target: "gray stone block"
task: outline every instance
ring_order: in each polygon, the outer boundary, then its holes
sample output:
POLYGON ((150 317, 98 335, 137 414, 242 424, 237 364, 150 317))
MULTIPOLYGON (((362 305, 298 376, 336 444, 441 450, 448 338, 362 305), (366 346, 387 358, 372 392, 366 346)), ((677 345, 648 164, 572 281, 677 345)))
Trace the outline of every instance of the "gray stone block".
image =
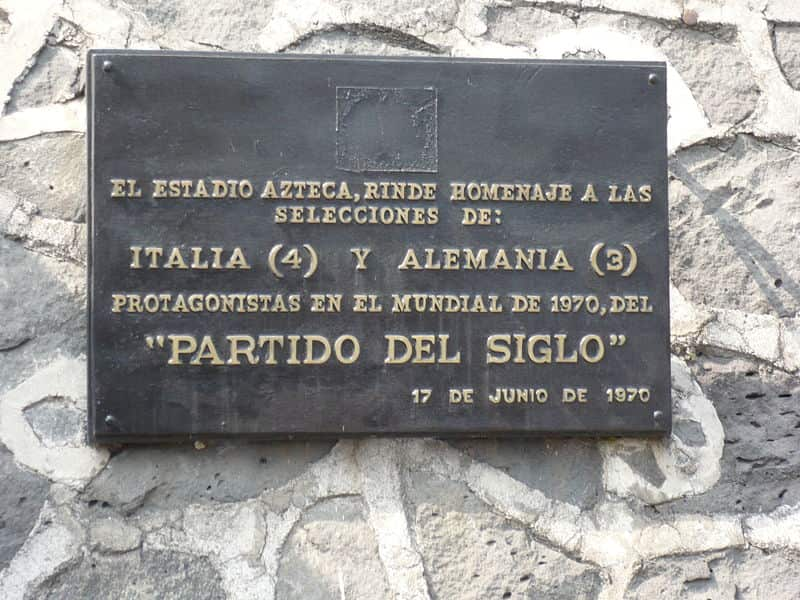
POLYGON ((602 459, 595 443, 587 440, 541 439, 495 439, 484 440, 452 441, 452 445, 465 452, 471 457, 496 467, 529 486, 540 490, 549 497, 590 509, 602 496, 602 459))
POLYGON ((89 555, 76 567, 66 570, 47 582, 36 592, 35 597, 50 600, 96 600, 112 598, 119 600, 150 600, 156 598, 174 600, 226 600, 219 576, 207 559, 176 552, 145 551, 141 553, 131 552, 119 555, 107 556, 89 555))
POLYGON ((15 464, 12 454, 0 443, 0 515, 0 572, 5 568, 31 532, 47 496, 50 485, 46 479, 19 467, 15 464))
POLYGON ((697 362, 694 371, 704 391, 714 404, 725 431, 725 443, 721 465, 720 481, 706 494, 684 498, 661 508, 668 510, 708 512, 745 513, 769 512, 782 505, 794 505, 800 502, 800 410, 797 405, 800 394, 800 378, 777 371, 769 373, 754 362, 738 358, 709 357, 703 356, 697 362))
POLYGON ((122 512, 133 512, 143 505, 151 509, 183 508, 188 504, 206 501, 233 502, 255 497, 265 490, 281 486, 328 452, 333 444, 329 442, 276 442, 256 444, 220 443, 201 451, 188 446, 146 447, 130 447, 113 457, 108 466, 88 487, 83 494, 84 500, 93 505, 104 504, 122 512))
POLYGON ((366 521, 365 508, 362 501, 355 497, 342 497, 326 500, 311 508, 295 526, 285 544, 279 567, 276 597, 282 600, 338 600, 342 598, 357 600, 389 600, 395 597, 388 585, 385 573, 378 556, 378 546, 373 532, 366 521))
POLYGON ((538 541, 522 524, 495 513, 481 501, 464 485, 427 474, 411 473, 407 492, 411 525, 423 559, 432 598, 440 599, 529 598, 546 598, 554 600, 594 600, 601 590, 602 582, 598 570, 593 566, 581 563, 538 541))
POLYGON ((687 600, 753 600, 762 598, 773 600, 796 600, 800 587, 800 556, 793 553, 767 553, 754 547, 696 556, 668 557, 647 562, 635 576, 626 597, 632 600, 651 600, 655 598, 679 598, 687 600))

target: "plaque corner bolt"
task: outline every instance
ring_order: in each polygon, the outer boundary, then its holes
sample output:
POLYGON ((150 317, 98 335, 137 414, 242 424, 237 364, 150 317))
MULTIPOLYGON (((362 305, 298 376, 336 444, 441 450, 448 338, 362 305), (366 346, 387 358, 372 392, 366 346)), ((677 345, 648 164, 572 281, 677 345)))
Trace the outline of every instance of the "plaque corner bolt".
POLYGON ((113 64, 111 60, 104 60, 102 64, 102 68, 104 72, 109 72, 113 69, 113 64))
POLYGON ((207 447, 207 443, 201 440, 196 440, 193 445, 196 450, 205 450, 207 447))
POLYGON ((654 421, 659 422, 663 420, 664 414, 663 412, 659 410, 655 410, 653 413, 653 417, 654 421))
POLYGON ((655 85, 659 82, 659 78, 657 74, 655 73, 650 73, 648 77, 648 82, 651 86, 655 85))

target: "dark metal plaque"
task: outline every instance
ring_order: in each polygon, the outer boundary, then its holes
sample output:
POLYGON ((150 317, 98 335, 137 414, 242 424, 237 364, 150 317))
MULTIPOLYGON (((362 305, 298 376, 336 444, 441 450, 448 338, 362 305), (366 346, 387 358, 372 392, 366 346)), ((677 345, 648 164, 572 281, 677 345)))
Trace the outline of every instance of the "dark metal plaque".
POLYGON ((88 58, 90 224, 89 385, 91 438, 101 443, 226 436, 265 437, 393 434, 450 436, 662 434, 670 430, 668 265, 665 65, 658 63, 326 57, 111 51, 93 51, 88 58))

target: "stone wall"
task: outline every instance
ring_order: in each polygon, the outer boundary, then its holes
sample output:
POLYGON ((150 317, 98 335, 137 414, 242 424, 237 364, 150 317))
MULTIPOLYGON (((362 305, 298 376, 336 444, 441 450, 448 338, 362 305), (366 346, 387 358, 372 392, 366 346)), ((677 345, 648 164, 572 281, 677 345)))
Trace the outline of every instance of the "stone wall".
POLYGON ((460 599, 513 598, 615 599, 628 598, 798 599, 800 592, 800 15, 798 0, 379 0, 230 0, 0 0, 0 444, 0 598, 460 599), (85 225, 84 58, 89 47, 559 58, 668 60, 674 432, 669 440, 472 440, 390 439, 355 441, 99 449, 85 446, 85 225))

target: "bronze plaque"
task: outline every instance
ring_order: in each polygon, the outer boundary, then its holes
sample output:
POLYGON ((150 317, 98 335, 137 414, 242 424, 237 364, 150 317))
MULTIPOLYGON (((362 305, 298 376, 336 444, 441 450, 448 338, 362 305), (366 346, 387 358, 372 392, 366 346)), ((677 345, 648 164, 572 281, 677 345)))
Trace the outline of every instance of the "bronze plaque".
POLYGON ((89 428, 92 439, 103 443, 222 437, 356 436, 377 434, 459 436, 664 434, 670 430, 667 184, 665 64, 661 63, 255 55, 97 50, 88 57, 89 229, 89 428))

